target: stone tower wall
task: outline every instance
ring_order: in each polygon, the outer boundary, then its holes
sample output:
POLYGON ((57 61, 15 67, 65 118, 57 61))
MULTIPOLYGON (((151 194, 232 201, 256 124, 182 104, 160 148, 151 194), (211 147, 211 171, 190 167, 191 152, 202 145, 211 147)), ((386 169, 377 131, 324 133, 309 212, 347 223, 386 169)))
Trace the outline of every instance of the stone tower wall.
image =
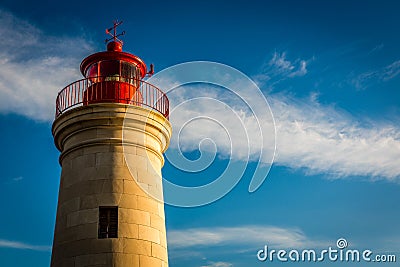
POLYGON ((62 169, 51 265, 52 267, 111 266, 120 267, 124 266, 143 267, 168 267, 168 262, 161 171, 164 161, 162 154, 168 146, 171 134, 171 126, 167 119, 159 114, 140 107, 120 104, 105 103, 75 108, 59 116, 53 123, 53 134, 57 148, 61 151, 60 162, 62 169), (99 206, 118 206, 118 237, 98 239, 99 210, 99 206))

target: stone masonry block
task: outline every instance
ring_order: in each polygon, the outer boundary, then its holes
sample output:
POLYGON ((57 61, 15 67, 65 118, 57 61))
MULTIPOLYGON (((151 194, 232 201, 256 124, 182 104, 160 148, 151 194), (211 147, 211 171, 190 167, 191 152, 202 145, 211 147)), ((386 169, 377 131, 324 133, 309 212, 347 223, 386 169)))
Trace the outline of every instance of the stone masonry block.
POLYGON ((160 217, 165 219, 164 206, 164 204, 159 202, 158 204, 157 202, 158 208, 158 214, 160 217))
POLYGON ((119 238, 138 238, 138 226, 137 224, 125 223, 119 223, 118 234, 119 238))
POLYGON ((118 202, 119 203, 122 196, 122 194, 116 193, 104 193, 100 194, 96 194, 97 200, 99 206, 118 206, 118 202))
POLYGON ((119 208, 119 219, 121 223, 127 223, 143 225, 148 226, 150 225, 150 213, 146 211, 137 210, 135 209, 131 209, 119 208))
POLYGON ((165 223, 164 219, 160 217, 160 216, 153 213, 151 213, 150 216, 150 226, 161 231, 165 233, 165 223))
POLYGON ((71 265, 71 266, 78 267, 86 267, 92 265, 104 265, 111 266, 112 262, 112 253, 102 253, 98 254, 94 254, 82 255, 75 257, 75 265, 71 265))
POLYGON ((140 255, 139 261, 140 267, 163 267, 163 265, 162 260, 161 260, 157 258, 148 256, 140 255))
POLYGON ((124 164, 124 154, 122 153, 111 152, 108 152, 104 153, 96 153, 95 156, 95 162, 96 166, 123 166, 124 164))
POLYGON ((158 230, 149 226, 139 225, 139 239, 147 240, 155 243, 160 244, 160 235, 158 230))
POLYGON ((124 253, 130 253, 138 255, 144 255, 151 256, 151 242, 147 241, 134 239, 124 238, 124 253))
POLYGON ((83 209, 93 209, 98 207, 99 205, 98 199, 96 195, 85 195, 80 198, 80 208, 83 209))
POLYGON ((119 267, 139 267, 139 255, 134 254, 120 253, 115 253, 113 257, 112 263, 113 264, 108 266, 119 267))
POLYGON ((138 209, 140 210, 147 211, 154 214, 158 214, 159 210, 158 209, 158 203, 154 198, 143 196, 138 196, 138 209))
POLYGON ((120 208, 137 209, 138 202, 137 199, 137 195, 133 195, 123 194, 122 193, 121 198, 118 204, 118 205, 120 208))
POLYGON ((96 223, 97 221, 98 213, 98 209, 88 209, 86 210, 81 210, 73 212, 67 215, 67 227, 71 227, 82 224, 96 223))
POLYGON ((167 249, 158 244, 152 243, 151 242, 152 248, 152 256, 160 259, 166 261, 167 259, 167 249))

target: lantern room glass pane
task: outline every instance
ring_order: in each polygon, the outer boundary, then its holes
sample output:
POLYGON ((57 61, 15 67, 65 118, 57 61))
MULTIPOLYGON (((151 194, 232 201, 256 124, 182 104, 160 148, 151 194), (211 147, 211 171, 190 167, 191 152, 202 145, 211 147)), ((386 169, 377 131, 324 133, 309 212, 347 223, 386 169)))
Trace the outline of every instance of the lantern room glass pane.
POLYGON ((113 60, 109 60, 107 61, 101 61, 100 64, 100 71, 99 76, 109 77, 110 76, 119 76, 120 72, 120 61, 113 60))
POLYGON ((121 76, 124 77, 136 79, 140 79, 140 71, 137 65, 131 63, 125 62, 121 62, 121 76))
POLYGON ((141 76, 140 69, 137 65, 128 62, 117 60, 104 60, 93 64, 87 69, 86 73, 86 77, 91 79, 89 80, 95 83, 105 81, 117 81, 129 83, 137 87, 139 86, 141 76))
POLYGON ((124 81, 136 86, 138 85, 138 80, 140 80, 139 71, 137 65, 131 63, 125 62, 121 62, 121 77, 123 77, 123 81, 124 81))
POLYGON ((133 65, 126 62, 121 62, 121 76, 127 78, 135 78, 134 75, 134 67, 133 65))
POLYGON ((91 78, 99 76, 98 75, 98 65, 99 64, 95 63, 93 64, 87 69, 85 77, 86 76, 87 78, 91 78))

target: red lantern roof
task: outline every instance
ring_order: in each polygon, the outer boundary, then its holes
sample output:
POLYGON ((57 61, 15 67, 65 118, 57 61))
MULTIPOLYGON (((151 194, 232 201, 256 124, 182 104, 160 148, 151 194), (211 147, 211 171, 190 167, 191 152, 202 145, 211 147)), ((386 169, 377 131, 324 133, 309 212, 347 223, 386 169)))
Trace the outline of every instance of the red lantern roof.
POLYGON ((123 43, 118 37, 125 34, 124 30, 121 34, 116 34, 116 29, 123 21, 119 22, 115 21, 113 27, 106 29, 106 33, 113 37, 109 39, 106 39, 107 47, 107 51, 100 52, 90 55, 83 60, 80 66, 81 73, 86 77, 86 72, 90 66, 95 63, 100 62, 106 60, 114 60, 121 61, 135 65, 140 71, 140 78, 144 78, 147 73, 147 68, 145 63, 138 57, 132 54, 126 52, 122 52, 123 43), (110 32, 113 31, 113 33, 110 32))

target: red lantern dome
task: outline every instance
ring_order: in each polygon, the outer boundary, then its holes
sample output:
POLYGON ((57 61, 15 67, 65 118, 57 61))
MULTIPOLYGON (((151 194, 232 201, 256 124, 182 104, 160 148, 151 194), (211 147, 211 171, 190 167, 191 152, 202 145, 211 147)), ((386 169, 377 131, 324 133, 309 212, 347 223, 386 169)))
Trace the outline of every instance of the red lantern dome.
POLYGON ((154 71, 152 63, 150 69, 148 73, 146 65, 140 58, 132 54, 122 51, 123 42, 118 37, 125 34, 125 31, 117 35, 116 28, 123 22, 114 22, 114 26, 106 30, 106 33, 112 36, 110 39, 106 39, 107 46, 107 50, 90 55, 81 61, 80 70, 85 78, 76 82, 72 83, 59 92, 56 103, 56 117, 65 111, 80 105, 86 106, 86 105, 102 103, 117 103, 133 105, 151 109, 158 111, 164 116, 168 118, 169 112, 169 102, 167 96, 160 89, 142 80, 147 75, 152 75, 154 71))
POLYGON ((140 80, 147 74, 147 69, 145 63, 138 57, 130 53, 122 52, 122 48, 123 42, 117 38, 121 35, 124 35, 125 31, 118 35, 116 33, 116 28, 123 22, 114 22, 114 26, 105 32, 113 37, 107 41, 107 51, 99 52, 86 57, 82 62, 80 68, 82 74, 94 84, 90 85, 84 94, 83 105, 95 103, 100 103, 109 102, 130 104, 141 103, 143 98, 141 94, 137 89, 140 84, 140 80), (109 33, 113 29, 113 34, 109 33))

